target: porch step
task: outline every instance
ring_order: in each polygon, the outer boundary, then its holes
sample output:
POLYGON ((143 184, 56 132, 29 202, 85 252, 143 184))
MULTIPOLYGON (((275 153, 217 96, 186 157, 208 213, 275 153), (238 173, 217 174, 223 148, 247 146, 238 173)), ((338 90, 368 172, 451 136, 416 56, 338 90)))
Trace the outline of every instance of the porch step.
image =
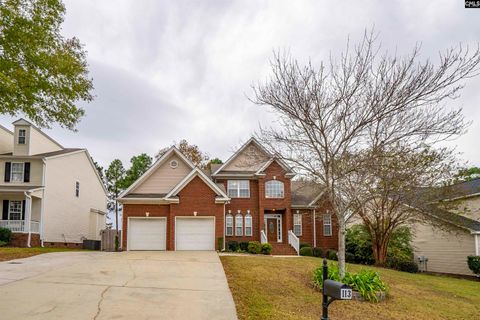
POLYGON ((272 254, 275 255, 297 255, 297 253, 293 247, 289 244, 279 243, 270 243, 272 246, 272 254))

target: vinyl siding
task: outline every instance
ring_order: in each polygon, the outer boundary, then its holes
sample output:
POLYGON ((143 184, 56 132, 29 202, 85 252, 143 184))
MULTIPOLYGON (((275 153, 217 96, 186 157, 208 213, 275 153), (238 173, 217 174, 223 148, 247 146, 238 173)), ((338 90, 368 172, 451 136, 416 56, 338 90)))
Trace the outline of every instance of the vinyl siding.
POLYGON ((0 126, 0 154, 5 153, 13 152, 13 134, 7 130, 0 126))
POLYGON ((0 186, 42 186, 43 170, 43 164, 42 160, 38 159, 19 159, 11 158, 9 159, 0 159, 0 186), (5 162, 30 162, 30 182, 27 183, 23 182, 5 182, 4 180, 5 166, 5 162))
POLYGON ((458 201, 457 207, 455 208, 456 210, 451 211, 456 212, 464 216, 475 220, 480 221, 480 195, 475 197, 463 199, 458 201))
POLYGON ((137 187, 130 191, 130 193, 167 193, 173 189, 185 176, 189 174, 191 170, 189 166, 181 159, 177 155, 173 154, 160 166, 144 181, 137 187), (170 162, 175 159, 178 163, 178 165, 175 169, 170 167, 170 162))
POLYGON ((13 155, 18 156, 23 156, 30 155, 30 148, 29 150, 30 142, 29 144, 30 136, 30 129, 31 127, 27 125, 16 125, 14 129, 13 153, 13 155), (25 144, 18 144, 18 133, 20 129, 26 129, 25 144))
POLYGON ((222 171, 256 171, 260 169, 265 163, 269 158, 263 151, 258 148, 255 144, 252 143, 248 146, 231 161, 227 166, 222 169, 222 171))
POLYGON ((30 138, 29 143, 30 151, 30 155, 32 155, 50 152, 61 150, 61 148, 55 143, 33 127, 30 127, 30 138))
POLYGON ((472 275, 472 273, 469 269, 467 263, 467 256, 475 253, 475 249, 474 236, 469 232, 453 227, 450 232, 436 228, 423 223, 418 223, 413 226, 414 233, 413 242, 415 257, 424 256, 428 258, 428 271, 433 272, 472 275))
POLYGON ((44 241, 49 242, 82 242, 83 238, 87 238, 94 233, 98 234, 97 230, 94 232, 90 229, 91 213, 91 209, 96 209, 102 211, 106 211, 106 196, 99 180, 89 160, 86 152, 79 152, 65 155, 47 160, 46 171, 46 185, 44 197, 44 241), (80 181, 80 197, 75 197, 75 182, 80 181))

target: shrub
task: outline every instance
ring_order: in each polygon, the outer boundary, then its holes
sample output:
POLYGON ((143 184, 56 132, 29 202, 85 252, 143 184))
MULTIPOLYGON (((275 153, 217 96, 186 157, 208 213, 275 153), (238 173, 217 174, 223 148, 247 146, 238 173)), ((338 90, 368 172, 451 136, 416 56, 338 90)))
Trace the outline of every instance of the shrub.
POLYGON ((304 248, 305 247, 310 247, 312 246, 308 243, 300 243, 300 249, 304 248))
POLYGON ((468 256, 467 261, 469 267, 472 272, 478 275, 480 275, 480 256, 468 256))
POLYGON ((0 228, 0 241, 6 243, 4 244, 9 244, 11 240, 12 234, 11 230, 6 228, 0 228))
POLYGON ((313 251, 312 247, 305 246, 307 247, 302 247, 300 250, 300 255, 303 256, 313 256, 313 251))
POLYGON ((418 266, 416 262, 412 260, 408 260, 403 258, 392 257, 388 257, 386 262, 386 266, 389 268, 401 271, 412 273, 417 273, 418 271, 418 266))
POLYGON ((257 254, 261 253, 262 249, 262 246, 260 242, 256 241, 250 241, 248 244, 248 252, 252 254, 257 254))
MULTIPOLYGON (((372 302, 378 302, 377 293, 386 292, 387 290, 386 284, 381 280, 379 274, 371 270, 363 269, 356 273, 345 272, 345 275, 342 279, 339 274, 338 266, 330 262, 328 270, 328 278, 332 280, 343 282, 359 293, 365 300, 372 302)), ((319 267, 314 271, 313 280, 317 288, 321 288, 323 283, 323 268, 319 267)))
POLYGON ((249 243, 247 242, 240 242, 239 245, 240 250, 245 251, 243 252, 247 252, 248 251, 248 247, 249 243))
POLYGON ((333 249, 328 249, 326 252, 326 258, 330 260, 334 260, 334 261, 338 260, 337 253, 337 251, 333 249))
POLYGON ((239 246, 237 241, 232 240, 227 242, 227 247, 228 251, 235 252, 238 250, 239 246))
POLYGON ((318 247, 314 247, 313 250, 313 256, 316 257, 323 257, 323 253, 322 249, 318 247))
POLYGON ((7 245, 7 243, 3 241, 0 241, 0 247, 2 247, 6 245, 7 245))
POLYGON ((269 243, 265 243, 261 245, 261 253, 265 255, 270 255, 272 251, 273 248, 271 244, 269 243))
POLYGON ((345 254, 345 258, 346 262, 351 263, 357 263, 355 257, 355 255, 349 252, 346 252, 345 254))
POLYGON ((217 245, 218 251, 222 251, 223 249, 223 239, 224 238, 221 237, 217 238, 217 245))

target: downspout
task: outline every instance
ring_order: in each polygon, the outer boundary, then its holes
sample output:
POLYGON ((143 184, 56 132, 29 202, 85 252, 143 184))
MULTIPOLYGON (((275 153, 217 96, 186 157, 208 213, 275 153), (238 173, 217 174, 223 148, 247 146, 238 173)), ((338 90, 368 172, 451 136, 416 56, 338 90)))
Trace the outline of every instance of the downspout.
POLYGON ((42 159, 43 165, 42 184, 43 188, 42 193, 41 207, 40 218, 40 224, 39 228, 41 244, 41 247, 44 247, 44 204, 45 200, 46 172, 47 167, 46 164, 46 159, 44 158, 42 159))
POLYGON ((25 214, 25 219, 24 217, 25 223, 26 221, 25 227, 28 232, 27 247, 31 247, 31 227, 30 229, 31 223, 31 213, 32 199, 30 195, 29 191, 25 191, 24 194, 26 198, 25 205, 26 203, 25 214))
POLYGON ((317 243, 316 230, 316 210, 314 207, 313 212, 313 238, 314 236, 313 243, 314 247, 317 247, 317 243))
POLYGON ((480 256, 480 249, 479 238, 479 234, 475 234, 474 237, 475 244, 475 248, 476 256, 480 256))
POLYGON ((223 236, 222 247, 223 245, 222 251, 225 251, 226 245, 225 246, 226 238, 226 229, 225 231, 226 225, 226 202, 224 202, 223 213, 223 236))

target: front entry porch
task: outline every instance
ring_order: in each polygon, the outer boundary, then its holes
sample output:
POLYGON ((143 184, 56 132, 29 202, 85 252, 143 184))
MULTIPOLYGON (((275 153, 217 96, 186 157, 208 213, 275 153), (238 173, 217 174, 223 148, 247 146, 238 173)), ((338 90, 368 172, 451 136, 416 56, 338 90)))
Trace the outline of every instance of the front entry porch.
POLYGON ((264 210, 264 219, 263 230, 261 230, 261 242, 264 243, 269 242, 272 246, 272 253, 276 255, 299 255, 299 239, 294 234, 290 227, 289 229, 288 223, 292 219, 287 219, 287 214, 290 213, 286 210, 264 210))

